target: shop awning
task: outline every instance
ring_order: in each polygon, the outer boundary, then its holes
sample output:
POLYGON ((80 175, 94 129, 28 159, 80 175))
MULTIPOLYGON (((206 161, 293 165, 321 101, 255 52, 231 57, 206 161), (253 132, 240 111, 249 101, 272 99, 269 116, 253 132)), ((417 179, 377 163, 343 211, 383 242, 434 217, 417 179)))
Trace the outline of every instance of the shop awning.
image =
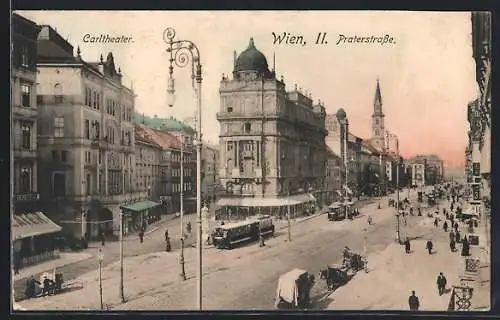
POLYGON ((30 237, 53 233, 57 232, 62 230, 62 228, 51 220, 41 212, 30 213, 18 214, 14 215, 12 223, 12 236, 13 240, 17 240, 30 237))
POLYGON ((126 205, 121 207, 122 209, 131 211, 138 212, 153 208, 158 206, 161 204, 156 202, 148 200, 146 200, 144 201, 136 202, 132 204, 126 205))
POLYGON ((315 197, 307 193, 303 194, 294 195, 287 197, 265 197, 261 198, 251 197, 246 197, 222 198, 217 201, 217 205, 220 206, 248 207, 275 207, 291 205, 295 205, 303 203, 312 202, 316 201, 315 197))

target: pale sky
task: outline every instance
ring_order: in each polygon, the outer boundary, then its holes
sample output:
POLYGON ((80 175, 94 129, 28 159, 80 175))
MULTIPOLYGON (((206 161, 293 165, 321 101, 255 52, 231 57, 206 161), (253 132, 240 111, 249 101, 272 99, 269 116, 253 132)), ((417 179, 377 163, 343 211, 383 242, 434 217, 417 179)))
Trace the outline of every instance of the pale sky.
POLYGON ((371 118, 376 81, 379 76, 387 129, 399 136, 401 153, 406 157, 416 154, 435 153, 444 159, 447 167, 463 166, 468 126, 466 118, 467 103, 475 99, 478 93, 472 54, 470 12, 420 12, 288 11, 284 12, 262 11, 169 11, 21 11, 20 14, 38 23, 51 25, 75 47, 80 46, 83 59, 87 61, 97 61, 112 50, 117 67, 121 67, 127 86, 132 81, 136 95, 136 110, 141 113, 163 117, 172 116, 182 120, 194 115, 194 95, 191 87, 190 68, 175 69, 177 98, 175 107, 169 108, 166 103, 166 92, 168 61, 163 35, 164 28, 175 27, 177 39, 191 40, 199 46, 203 68, 203 105, 202 130, 204 138, 212 142, 218 142, 219 125, 215 117, 220 105, 218 89, 222 73, 232 74, 234 49, 238 54, 247 48, 250 37, 254 38, 255 46, 266 55, 270 69, 275 52, 277 77, 283 75, 287 90, 292 90, 295 84, 311 93, 315 102, 319 99, 324 101, 328 113, 335 113, 340 106, 346 110, 350 123, 350 131, 363 138, 371 137, 371 118), (347 36, 389 36, 394 38, 396 44, 356 43, 336 44, 340 34, 347 36), (134 42, 129 44, 83 43, 84 34, 134 37, 134 42), (304 36, 306 46, 273 44, 273 32, 304 36), (314 45, 318 32, 326 32, 328 44, 314 45))

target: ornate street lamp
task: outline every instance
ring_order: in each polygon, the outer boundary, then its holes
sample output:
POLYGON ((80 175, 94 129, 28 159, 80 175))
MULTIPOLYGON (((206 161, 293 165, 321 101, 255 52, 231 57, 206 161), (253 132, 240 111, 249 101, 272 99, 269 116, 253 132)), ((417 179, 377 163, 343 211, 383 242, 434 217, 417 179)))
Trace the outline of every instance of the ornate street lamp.
MULTIPOLYGON (((347 152, 348 150, 347 146, 348 142, 348 121, 346 113, 344 109, 340 108, 337 112, 336 116, 341 126, 343 135, 342 139, 344 143, 344 154, 343 159, 345 170, 345 184, 344 189, 345 193, 345 197, 344 201, 347 201, 348 194, 347 193, 348 175, 349 171, 348 166, 347 152)), ((346 204, 345 207, 345 219, 348 219, 348 208, 346 204)))
POLYGON ((197 248, 198 252, 197 275, 197 304, 200 311, 202 308, 202 228, 201 205, 201 154, 202 150, 201 115, 202 108, 201 99, 202 68, 200 61, 200 53, 198 48, 193 42, 186 40, 174 40, 175 34, 175 30, 170 27, 164 30, 163 39, 168 46, 166 50, 170 55, 169 62, 169 76, 167 89, 168 97, 168 102, 169 107, 173 107, 175 100, 175 82, 173 76, 173 64, 180 68, 187 66, 191 62, 191 70, 192 82, 196 95, 196 138, 194 142, 196 147, 197 159, 197 188, 196 192, 197 204, 197 221, 198 225, 197 232, 197 248))

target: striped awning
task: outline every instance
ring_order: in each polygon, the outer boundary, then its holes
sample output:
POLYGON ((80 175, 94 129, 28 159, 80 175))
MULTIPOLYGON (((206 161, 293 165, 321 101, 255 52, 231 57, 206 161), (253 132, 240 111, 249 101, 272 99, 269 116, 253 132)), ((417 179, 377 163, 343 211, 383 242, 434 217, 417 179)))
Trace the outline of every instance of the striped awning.
POLYGON ((16 214, 13 216, 12 227, 12 239, 15 240, 36 236, 53 233, 57 232, 62 230, 62 228, 51 220, 41 212, 35 212, 33 213, 16 214))

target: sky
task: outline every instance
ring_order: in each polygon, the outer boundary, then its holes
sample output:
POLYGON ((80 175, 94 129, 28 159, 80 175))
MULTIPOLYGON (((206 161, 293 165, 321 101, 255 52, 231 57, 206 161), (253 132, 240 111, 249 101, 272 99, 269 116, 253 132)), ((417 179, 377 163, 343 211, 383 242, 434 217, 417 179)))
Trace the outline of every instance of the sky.
POLYGON ((380 80, 386 129, 398 136, 401 155, 407 157, 418 154, 436 154, 445 160, 445 167, 463 168, 468 127, 466 116, 467 104, 478 96, 478 89, 475 79, 475 65, 472 57, 470 12, 299 11, 84 11, 19 11, 21 15, 38 23, 51 25, 75 47, 79 46, 84 61, 98 61, 101 54, 113 53, 117 67, 121 68, 126 86, 132 85, 137 96, 135 106, 136 111, 152 116, 177 118, 181 120, 193 117, 195 110, 194 92, 191 85, 190 68, 175 68, 176 90, 176 104, 170 109, 167 104, 168 57, 162 33, 168 26, 176 29, 176 39, 193 41, 199 47, 203 69, 202 106, 202 132, 205 139, 213 143, 218 141, 219 125, 215 117, 220 108, 219 87, 222 74, 232 75, 234 49, 238 54, 247 48, 250 37, 254 38, 255 46, 266 56, 271 69, 275 55, 277 78, 283 76, 287 90, 293 90, 295 84, 304 91, 311 93, 314 101, 322 100, 328 113, 335 113, 340 108, 344 108, 348 114, 351 132, 363 138, 370 138, 376 78, 380 80), (85 34, 133 37, 132 44, 84 43, 85 34), (358 43, 338 42, 342 35, 346 37, 382 37, 393 38, 392 43, 358 43), (274 43, 273 31, 276 35, 286 33, 305 38, 305 45, 274 43), (326 33, 326 44, 314 44, 319 32, 326 33))

